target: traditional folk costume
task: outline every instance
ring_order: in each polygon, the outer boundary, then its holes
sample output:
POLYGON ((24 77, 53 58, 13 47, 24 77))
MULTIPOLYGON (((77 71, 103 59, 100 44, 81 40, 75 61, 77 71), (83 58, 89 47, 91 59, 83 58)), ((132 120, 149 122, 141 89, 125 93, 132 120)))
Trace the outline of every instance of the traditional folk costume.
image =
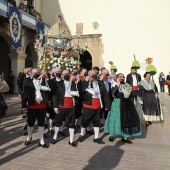
MULTIPOLYGON (((48 124, 48 129, 51 134, 54 134, 53 127, 53 123, 55 120, 55 115, 56 115, 53 108, 53 89, 56 90, 56 89, 57 88, 52 86, 56 84, 54 83, 61 81, 61 77, 55 77, 48 80, 48 82, 49 86, 51 90, 49 94, 49 102, 51 103, 51 107, 47 106, 47 110, 48 124)), ((59 130, 59 134, 63 136, 65 136, 64 131, 63 133, 64 125, 64 120, 59 130)))
POLYGON ((122 137, 122 141, 128 143, 133 143, 129 140, 125 138, 127 138, 133 136, 140 136, 141 134, 140 120, 139 119, 138 114, 135 108, 133 101, 129 98, 131 91, 131 86, 128 84, 121 84, 118 86, 116 82, 113 81, 111 86, 112 94, 113 94, 115 98, 112 103, 111 108, 108 114, 108 116, 105 123, 104 130, 105 133, 109 133, 110 135, 109 141, 114 141, 115 137, 122 137))
POLYGON ((59 129, 59 128, 62 124, 62 122, 66 117, 68 121, 68 123, 67 124, 69 129, 70 137, 69 144, 75 147, 77 146, 77 144, 74 140, 73 142, 75 123, 75 101, 77 96, 78 98, 79 94, 77 84, 69 81, 63 80, 54 83, 56 84, 52 86, 56 88, 54 89, 53 90, 53 105, 54 109, 57 109, 58 107, 59 112, 55 117, 55 132, 52 140, 51 143, 54 144, 57 142, 57 136, 59 129))
POLYGON ((28 123, 27 127, 28 135, 26 142, 25 140, 25 145, 28 145, 32 139, 32 134, 35 122, 37 118, 38 126, 39 137, 40 139, 39 146, 42 146, 43 148, 47 148, 47 146, 44 142, 44 129, 45 117, 48 100, 48 91, 50 90, 46 85, 44 80, 34 79, 27 79, 24 84, 23 90, 22 101, 22 108, 24 108, 28 107, 27 119, 28 123), (27 104, 28 102, 28 106, 27 104))
POLYGON ((108 92, 107 92, 103 82, 95 80, 95 81, 92 82, 84 81, 82 85, 83 104, 83 109, 82 122, 81 133, 79 139, 80 143, 81 142, 84 140, 84 136, 85 128, 87 128, 89 126, 90 122, 92 122, 94 129, 95 136, 94 141, 95 142, 99 144, 103 144, 103 140, 102 142, 99 138, 100 116, 100 111, 103 106, 103 103, 105 103, 105 108, 109 109, 110 107, 109 101, 108 92))
POLYGON ((143 110, 143 116, 147 126, 150 125, 147 123, 156 122, 160 121, 160 117, 162 121, 163 120, 163 116, 160 107, 159 97, 157 100, 155 96, 155 95, 158 91, 156 85, 153 80, 150 80, 148 83, 146 80, 142 80, 140 83, 139 88, 139 96, 142 100, 143 104, 142 106, 143 110))
MULTIPOLYGON (((126 83, 130 84, 132 88, 131 94, 132 93, 131 97, 134 102, 134 99, 137 100, 138 92, 139 94, 138 88, 138 84, 141 80, 141 75, 137 73, 135 74, 130 73, 130 74, 127 75, 126 79, 126 83)), ((132 68, 133 70, 133 67, 132 68)))

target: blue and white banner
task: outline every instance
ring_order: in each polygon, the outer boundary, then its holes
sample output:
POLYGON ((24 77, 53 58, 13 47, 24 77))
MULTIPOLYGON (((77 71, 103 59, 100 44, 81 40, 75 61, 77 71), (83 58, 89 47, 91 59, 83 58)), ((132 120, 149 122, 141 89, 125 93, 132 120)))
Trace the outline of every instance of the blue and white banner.
POLYGON ((10 30, 11 44, 13 48, 18 49, 20 47, 22 47, 22 29, 21 14, 19 10, 18 10, 16 6, 9 6, 9 18, 10 30))
POLYGON ((43 22, 38 21, 36 25, 36 30, 37 38, 39 41, 41 47, 44 45, 45 41, 45 35, 44 37, 45 33, 45 27, 43 22))

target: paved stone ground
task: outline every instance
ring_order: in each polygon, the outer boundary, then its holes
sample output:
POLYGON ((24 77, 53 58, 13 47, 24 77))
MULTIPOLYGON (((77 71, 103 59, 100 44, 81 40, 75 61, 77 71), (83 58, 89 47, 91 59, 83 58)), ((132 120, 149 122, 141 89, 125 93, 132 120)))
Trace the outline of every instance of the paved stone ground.
MULTIPOLYGON (((147 128, 143 126, 143 133, 142 137, 134 139, 132 145, 122 143, 120 139, 116 139, 113 143, 108 142, 108 136, 103 136, 102 129, 100 135, 106 143, 105 145, 99 145, 92 142, 94 136, 86 136, 87 138, 83 143, 79 143, 78 147, 74 148, 68 145, 69 138, 67 129, 64 129, 67 135, 64 139, 60 137, 60 141, 56 145, 51 145, 50 142, 52 137, 50 134, 45 140, 49 147, 48 149, 44 149, 38 146, 38 134, 36 130, 33 136, 33 140, 29 146, 24 146, 24 142, 26 138, 23 134, 23 127, 25 123, 25 120, 21 118, 19 109, 20 107, 20 100, 16 97, 8 98, 7 101, 9 106, 9 110, 6 117, 0 127, 0 170, 64 170, 109 170, 113 169, 124 170, 163 170, 170 170, 170 97, 165 93, 160 93, 160 98, 165 119, 165 122, 162 127, 161 124, 154 124, 147 128)), ((79 132, 75 134, 75 139, 79 137, 79 132)))

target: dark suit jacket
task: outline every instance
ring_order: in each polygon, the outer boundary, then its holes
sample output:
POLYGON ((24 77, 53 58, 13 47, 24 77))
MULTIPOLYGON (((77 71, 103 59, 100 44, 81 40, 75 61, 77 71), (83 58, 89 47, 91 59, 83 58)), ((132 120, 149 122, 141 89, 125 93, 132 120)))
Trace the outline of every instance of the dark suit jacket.
MULTIPOLYGON (((129 85, 133 86, 133 78, 131 73, 127 75, 126 79, 126 83, 131 84, 129 85)), ((141 77, 140 74, 136 73, 136 77, 138 83, 139 82, 141 81, 141 77)))
MULTIPOLYGON (((30 79, 25 79, 24 85, 23 87, 22 102, 22 108, 26 108, 27 106, 27 101, 28 103, 28 104, 33 105, 35 104, 35 88, 33 83, 33 79, 28 78, 30 79)), ((46 103, 48 103, 48 91, 46 91, 40 90, 43 100, 46 103)), ((45 85, 45 82, 42 82, 42 85, 45 85)))
POLYGON ((49 101, 52 101, 53 93, 53 89, 54 89, 53 85, 56 81, 57 83, 56 78, 51 78, 53 79, 49 79, 48 82, 49 88, 52 90, 49 92, 49 96, 47 97, 49 97, 49 101))
POLYGON ((170 80, 170 75, 167 75, 166 80, 170 80))
MULTIPOLYGON (((58 105, 63 105, 64 103, 65 89, 64 80, 62 80, 57 82, 53 82, 53 86, 52 84, 53 88, 52 87, 53 91, 52 89, 53 92, 53 106, 54 108, 58 108, 58 105)), ((79 90, 79 87, 78 86, 80 85, 77 84, 77 88, 76 88, 76 84, 74 83, 72 83, 71 87, 71 91, 77 91, 77 89, 78 87, 79 90)), ((78 97, 74 97, 76 103, 78 103, 78 97)))
MULTIPOLYGON (((98 80, 99 87, 100 91, 101 97, 102 102, 106 109, 109 109, 110 107, 109 95, 107 91, 103 82, 103 81, 98 80)), ((85 81, 83 81, 82 84, 82 89, 83 103, 90 105, 92 104, 92 94, 91 94, 85 90, 88 88, 89 82, 85 81)))

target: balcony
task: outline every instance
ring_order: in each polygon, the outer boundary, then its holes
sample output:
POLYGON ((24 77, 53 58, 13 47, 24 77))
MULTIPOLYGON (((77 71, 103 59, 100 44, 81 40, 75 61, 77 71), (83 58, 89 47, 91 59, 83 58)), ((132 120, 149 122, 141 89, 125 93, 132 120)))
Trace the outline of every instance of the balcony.
MULTIPOLYGON (((35 16, 33 16, 26 12, 22 11, 22 24, 27 27, 35 30, 36 28, 36 20, 35 16)), ((4 0, 0 0, 0 15, 2 15, 4 17, 8 18, 8 3, 4 0)), ((49 28, 49 25, 45 23, 44 22, 44 26, 47 28, 49 28)))
POLYGON ((6 1, 4 0, 0 0, 0 15, 2 15, 6 17, 8 16, 8 6, 6 1))

